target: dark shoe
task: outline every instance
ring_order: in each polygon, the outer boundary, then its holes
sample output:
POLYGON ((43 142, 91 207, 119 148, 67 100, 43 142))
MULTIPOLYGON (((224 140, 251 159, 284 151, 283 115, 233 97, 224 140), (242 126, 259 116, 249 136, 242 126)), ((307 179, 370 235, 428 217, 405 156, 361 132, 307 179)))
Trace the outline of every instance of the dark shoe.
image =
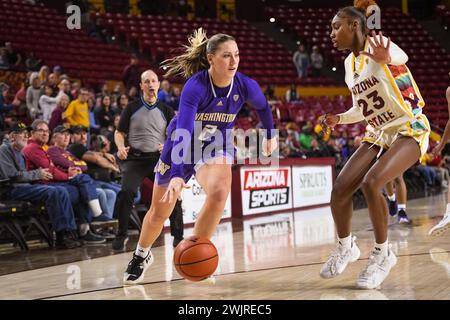
POLYGON ((86 244, 101 244, 106 242, 106 240, 104 237, 94 234, 90 229, 84 236, 80 236, 80 240, 81 240, 86 244))
POLYGON ((174 237, 173 243, 173 247, 176 248, 180 242, 185 238, 182 237, 174 237))
POLYGON ((411 221, 404 210, 400 210, 398 213, 398 222, 401 224, 407 224, 411 223, 411 221))
POLYGON ((113 239, 112 246, 113 250, 117 251, 121 251, 125 250, 126 243, 127 243, 129 239, 128 236, 117 235, 114 240, 113 239))
POLYGON ((68 233, 64 232, 57 232, 56 235, 55 248, 58 249, 71 249, 79 247, 83 246, 81 242, 74 239, 68 233))
POLYGON ((390 216, 394 216, 396 215, 398 210, 398 206, 397 201, 392 201, 388 200, 388 202, 389 212, 390 216))
POLYGON ((116 219, 110 218, 104 214, 101 214, 100 216, 92 218, 91 225, 95 226, 108 227, 113 227, 118 225, 118 220, 116 219))
POLYGON ((107 240, 108 241, 114 240, 116 236, 114 235, 116 234, 111 231, 105 230, 99 230, 101 231, 96 231, 96 234, 101 236, 107 240))
POLYGON ((134 254, 132 259, 129 263, 126 271, 124 274, 123 283, 126 285, 131 285, 138 284, 143 281, 145 272, 149 266, 153 263, 153 256, 150 250, 146 258, 143 258, 134 254))

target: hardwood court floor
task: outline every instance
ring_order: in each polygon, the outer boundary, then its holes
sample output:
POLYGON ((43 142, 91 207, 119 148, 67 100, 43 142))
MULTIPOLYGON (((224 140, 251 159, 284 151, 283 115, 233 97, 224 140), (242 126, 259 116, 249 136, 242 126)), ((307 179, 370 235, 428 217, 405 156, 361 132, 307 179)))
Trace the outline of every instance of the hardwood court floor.
MULTIPOLYGON (((373 236, 367 209, 354 211, 353 230, 362 253, 358 261, 349 265, 345 272, 337 278, 326 280, 319 278, 319 269, 335 245, 335 231, 329 207, 246 219, 239 228, 228 222, 220 224, 212 241, 216 244, 220 255, 215 284, 189 282, 180 278, 172 265, 171 236, 166 234, 164 239, 167 244, 154 248, 155 262, 146 273, 145 283, 139 286, 121 287, 122 275, 131 256, 131 252, 83 260, 75 262, 0 276, 0 299, 188 299, 192 300, 213 299, 380 299, 450 299, 450 232, 439 238, 428 238, 427 233, 429 228, 441 219, 446 204, 446 194, 408 201, 407 211, 412 219, 412 225, 399 225, 392 219, 389 229, 389 237, 399 261, 379 290, 359 290, 355 288, 355 279, 367 262, 369 252, 373 245, 373 236)), ((185 232, 191 234, 192 228, 185 232)))

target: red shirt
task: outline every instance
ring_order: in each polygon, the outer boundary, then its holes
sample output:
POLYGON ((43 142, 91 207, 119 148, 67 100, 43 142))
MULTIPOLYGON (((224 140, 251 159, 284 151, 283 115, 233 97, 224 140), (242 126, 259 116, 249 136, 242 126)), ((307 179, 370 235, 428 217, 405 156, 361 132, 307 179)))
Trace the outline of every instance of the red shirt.
POLYGON ((33 170, 41 168, 48 168, 50 172, 53 176, 53 181, 65 181, 69 180, 69 174, 57 168, 51 160, 47 152, 48 146, 40 144, 32 139, 29 139, 27 146, 22 150, 22 154, 24 155, 26 163, 26 170, 33 170))

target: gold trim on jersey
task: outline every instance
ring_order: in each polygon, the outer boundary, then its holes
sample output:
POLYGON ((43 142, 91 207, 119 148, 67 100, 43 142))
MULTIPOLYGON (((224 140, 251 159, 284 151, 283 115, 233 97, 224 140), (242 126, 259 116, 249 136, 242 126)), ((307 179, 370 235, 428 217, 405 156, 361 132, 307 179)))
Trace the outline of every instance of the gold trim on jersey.
POLYGON ((387 66, 388 65, 383 65, 383 69, 385 72, 396 94, 397 98, 397 99, 400 103, 400 104, 406 113, 411 119, 414 118, 411 108, 408 108, 408 107, 403 99, 402 95, 396 83, 395 84, 395 80, 387 66))
MULTIPOLYGON (((360 75, 365 65, 365 62, 367 57, 364 55, 360 54, 361 58, 361 62, 358 68, 358 73, 356 74, 360 75)), ((352 71, 355 76, 355 68, 356 70, 355 62, 356 58, 353 52, 352 53, 352 71)), ((366 40, 365 42, 363 51, 366 51, 368 46, 368 41, 366 40)))
POLYGON ((406 68, 408 72, 410 77, 411 77, 411 81, 415 91, 419 99, 418 104, 419 107, 422 108, 425 106, 425 102, 416 83, 412 74, 407 66, 405 65, 406 68))

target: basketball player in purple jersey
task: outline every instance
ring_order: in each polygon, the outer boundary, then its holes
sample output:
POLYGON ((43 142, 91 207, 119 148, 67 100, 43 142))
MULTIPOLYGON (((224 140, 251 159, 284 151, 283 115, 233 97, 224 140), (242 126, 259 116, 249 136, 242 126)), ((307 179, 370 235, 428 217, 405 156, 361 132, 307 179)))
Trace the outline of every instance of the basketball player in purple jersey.
POLYGON ((248 102, 256 108, 266 133, 262 146, 264 155, 270 155, 277 147, 277 138, 271 131, 273 124, 271 109, 258 84, 253 80, 237 71, 239 63, 239 51, 235 38, 224 34, 217 34, 208 39, 203 30, 199 28, 189 40, 190 44, 183 54, 165 62, 168 69, 166 76, 179 74, 188 79, 182 92, 178 116, 174 117, 168 127, 168 139, 165 144, 158 164, 151 206, 144 219, 139 241, 136 249, 124 275, 124 284, 128 285, 137 284, 143 281, 145 270, 154 262, 150 248, 162 231, 164 222, 170 215, 176 202, 187 182, 193 174, 206 193, 206 199, 195 223, 194 235, 210 239, 219 223, 224 210, 226 200, 231 189, 231 165, 233 161, 232 140, 230 136, 236 117, 244 102, 248 102), (203 156, 198 158, 194 151, 199 148, 203 151, 203 156), (195 134, 194 126, 201 126, 200 134, 195 134), (209 148, 213 150, 210 154, 204 151, 209 148))

